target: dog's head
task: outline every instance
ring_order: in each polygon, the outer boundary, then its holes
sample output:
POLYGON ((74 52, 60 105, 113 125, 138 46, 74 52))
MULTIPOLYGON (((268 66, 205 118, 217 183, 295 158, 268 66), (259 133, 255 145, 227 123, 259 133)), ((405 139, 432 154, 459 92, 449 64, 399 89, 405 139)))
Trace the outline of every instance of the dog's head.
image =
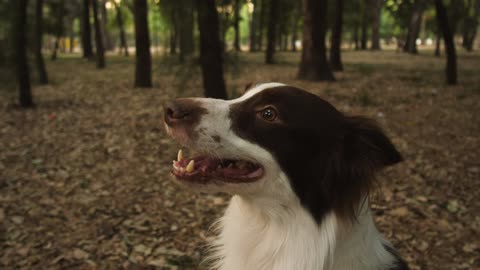
POLYGON ((379 127, 372 121, 364 118, 347 116, 335 109, 332 105, 315 95, 297 88, 276 83, 256 85, 241 97, 230 101, 200 98, 179 99, 165 105, 165 123, 168 133, 184 146, 198 153, 194 158, 188 158, 179 153, 177 160, 173 162, 173 173, 179 182, 203 191, 220 191, 247 196, 258 196, 277 197, 279 201, 283 199, 298 199, 305 208, 318 220, 327 212, 332 210, 341 215, 354 216, 358 204, 368 193, 374 173, 383 167, 401 161, 401 156, 379 127))

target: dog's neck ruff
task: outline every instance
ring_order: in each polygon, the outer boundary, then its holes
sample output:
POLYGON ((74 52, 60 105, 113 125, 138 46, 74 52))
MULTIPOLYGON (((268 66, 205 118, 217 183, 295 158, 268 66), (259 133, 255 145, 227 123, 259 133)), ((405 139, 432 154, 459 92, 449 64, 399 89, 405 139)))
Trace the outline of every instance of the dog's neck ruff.
POLYGON ((327 214, 319 225, 312 217, 297 201, 286 204, 270 203, 266 200, 260 200, 236 195, 231 200, 225 214, 218 223, 220 234, 214 245, 214 252, 211 258, 214 262, 213 269, 226 270, 242 270, 246 269, 257 270, 378 270, 395 269, 396 257, 386 249, 390 246, 378 232, 373 222, 370 210, 366 202, 362 208, 356 222, 352 223, 344 222, 333 213, 327 214))

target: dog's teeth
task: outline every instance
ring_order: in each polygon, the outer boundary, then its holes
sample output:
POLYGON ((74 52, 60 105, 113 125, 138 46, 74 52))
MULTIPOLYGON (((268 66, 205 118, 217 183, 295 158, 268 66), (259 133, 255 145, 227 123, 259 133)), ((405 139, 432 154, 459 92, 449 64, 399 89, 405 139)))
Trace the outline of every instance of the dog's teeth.
POLYGON ((183 155, 183 151, 180 149, 178 152, 177 157, 177 161, 181 161, 184 157, 183 155))
POLYGON ((194 168, 194 160, 190 160, 190 161, 187 166, 186 168, 186 172, 190 173, 193 172, 194 168))

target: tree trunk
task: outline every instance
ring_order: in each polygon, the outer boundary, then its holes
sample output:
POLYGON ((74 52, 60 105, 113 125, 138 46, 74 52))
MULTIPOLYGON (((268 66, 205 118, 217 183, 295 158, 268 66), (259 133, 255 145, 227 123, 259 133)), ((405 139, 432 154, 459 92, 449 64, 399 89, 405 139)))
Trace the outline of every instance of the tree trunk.
POLYGON ((93 56, 93 50, 91 36, 90 14, 90 0, 83 0, 82 21, 82 37, 83 57, 86 58, 92 58, 93 56))
POLYGON ((480 1, 478 0, 474 2, 476 3, 470 3, 475 5, 472 7, 474 8, 474 12, 473 17, 467 15, 464 22, 464 30, 462 46, 468 51, 472 51, 473 50, 473 46, 477 32, 479 16, 480 16, 480 1))
POLYGON ((404 51, 413 54, 417 54, 418 52, 417 48, 416 41, 419 35, 422 18, 425 8, 425 0, 416 0, 413 7, 413 10, 410 17, 408 30, 406 40, 404 46, 404 51))
POLYGON ((435 51, 434 55, 438 57, 441 55, 441 30, 437 30, 436 44, 435 51))
POLYGON ((240 42, 240 30, 239 26, 240 20, 240 0, 235 0, 234 7, 234 48, 237 52, 240 51, 241 51, 240 42))
POLYGON ((265 58, 265 63, 268 64, 273 64, 274 62, 274 56, 276 44, 277 25, 278 11, 278 2, 279 1, 273 0, 269 2, 269 17, 268 21, 267 38, 267 48, 265 58))
POLYGON ((343 67, 341 59, 341 48, 342 36, 343 14, 343 0, 335 0, 335 18, 332 31, 331 38, 330 59, 330 63, 332 70, 337 71, 342 71, 343 67))
POLYGON ((374 6, 373 6, 372 27, 372 34, 371 38, 372 38, 371 50, 379 50, 381 49, 380 44, 380 33, 381 15, 381 11, 383 3, 383 0, 372 0, 374 6))
POLYGON ((303 45, 302 56, 298 75, 299 79, 325 81, 334 81, 334 77, 326 58, 326 51, 325 40, 327 25, 327 0, 304 0, 304 18, 303 45))
POLYGON ((215 4, 215 0, 204 0, 200 1, 197 1, 198 21, 200 36, 200 60, 203 79, 204 93, 206 97, 225 99, 227 98, 226 89, 224 79, 222 52, 222 47, 219 35, 219 20, 215 4))
POLYGON ((258 2, 257 0, 252 0, 253 8, 253 10, 250 25, 250 26, 249 49, 251 53, 257 51, 257 39, 258 39, 257 35, 258 19, 259 14, 258 13, 258 7, 256 6, 258 2))
POLYGON ((194 24, 193 1, 191 0, 182 0, 182 6, 180 9, 180 18, 183 18, 180 22, 180 34, 179 46, 180 52, 180 61, 183 62, 184 58, 190 56, 194 51, 194 33, 193 29, 194 24))
POLYGON ((293 21, 292 31, 291 48, 292 52, 296 52, 297 50, 296 42, 298 38, 298 26, 300 22, 300 19, 302 11, 301 1, 298 1, 298 3, 295 7, 295 11, 293 21))
POLYGON ((443 5, 442 0, 435 0, 436 15, 439 29, 442 31, 442 35, 444 40, 445 48, 447 56, 446 72, 447 80, 447 84, 451 85, 455 85, 457 82, 457 66, 456 62, 457 60, 454 41, 453 40, 453 34, 451 29, 449 25, 448 18, 445 6, 443 5))
POLYGON ((125 30, 122 12, 121 7, 114 1, 112 1, 115 7, 116 11, 116 18, 117 24, 119 28, 120 44, 120 54, 123 48, 124 54, 124 56, 129 56, 128 47, 126 40, 125 30))
POLYGON ((135 72, 135 87, 152 87, 151 63, 150 42, 148 23, 148 9, 146 0, 134 0, 134 14, 135 36, 136 55, 135 72))
POLYGON ((362 12, 361 27, 361 50, 365 50, 367 49, 368 33, 368 9, 367 0, 363 0, 362 12))
POLYGON ((15 35, 16 62, 17 66, 17 78, 19 86, 19 100, 21 107, 26 108, 34 106, 31 90, 29 70, 27 59, 27 40, 26 36, 27 30, 27 12, 28 0, 16 0, 17 6, 17 14, 16 19, 17 19, 15 35))
POLYGON ((358 36, 359 28, 357 22, 354 26, 353 32, 354 48, 355 50, 359 50, 360 49, 359 34, 358 36))
POLYGON ((103 38, 103 42, 105 50, 110 51, 114 49, 114 45, 112 39, 111 33, 108 30, 108 15, 106 7, 106 2, 109 0, 102 0, 100 1, 101 21, 101 29, 103 38))
POLYGON ((94 22, 95 34, 96 52, 97 68, 101 69, 105 68, 105 64, 104 47, 102 34, 101 30, 100 23, 98 16, 98 1, 96 0, 91 0, 91 3, 93 11, 94 22))
POLYGON ((259 0, 257 1, 261 1, 260 6, 261 6, 260 13, 259 23, 259 27, 258 31, 259 31, 257 47, 259 51, 262 51, 263 49, 264 30, 265 26, 266 14, 267 4, 267 0, 259 0))
POLYGON ((172 9, 170 14, 172 26, 170 28, 170 55, 174 55, 177 53, 178 35, 179 29, 178 25, 179 21, 177 17, 177 9, 172 9))
POLYGON ((75 40, 75 34, 74 30, 73 21, 75 19, 71 19, 70 29, 69 34, 69 53, 73 53, 74 52, 75 40))
POLYGON ((53 61, 55 61, 57 58, 57 53, 59 46, 59 37, 57 37, 59 36, 55 37, 54 46, 52 51, 51 58, 49 58, 53 61))
POLYGON ((36 15, 35 20, 36 18, 35 27, 35 61, 38 75, 39 83, 43 85, 48 83, 48 78, 46 70, 42 53, 42 49, 43 27, 43 0, 36 0, 36 15))

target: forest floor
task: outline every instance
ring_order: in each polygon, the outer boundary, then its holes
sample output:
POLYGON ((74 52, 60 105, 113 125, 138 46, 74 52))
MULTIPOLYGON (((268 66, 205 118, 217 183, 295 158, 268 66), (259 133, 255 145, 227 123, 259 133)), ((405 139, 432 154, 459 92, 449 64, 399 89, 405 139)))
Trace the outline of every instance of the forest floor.
MULTIPOLYGON (((34 87, 36 109, 20 110, 15 107, 16 95, 12 90, 0 89, 0 241, 0 269, 205 269, 198 265, 205 254, 205 245, 214 235, 208 228, 220 216, 228 201, 225 195, 196 194, 178 187, 169 178, 170 164, 179 148, 166 135, 163 128, 161 104, 168 99, 179 96, 200 96, 202 92, 199 68, 193 64, 180 65, 172 58, 158 57, 154 59, 154 89, 132 89, 134 58, 107 57, 107 70, 95 70, 95 64, 75 57, 63 55, 57 62, 47 62, 52 85, 34 87)), ((404 162, 382 172, 379 178, 379 186, 372 199, 375 218, 381 232, 390 240, 413 269, 480 269, 480 54, 459 53, 459 86, 447 87, 444 82, 444 58, 435 58, 429 51, 413 56, 392 51, 376 52, 347 52, 343 54, 346 72, 336 74, 337 82, 329 83, 296 81, 299 53, 279 53, 278 65, 263 65, 263 55, 244 53, 228 57, 226 78, 231 96, 237 96, 248 82, 278 81, 298 86, 320 95, 346 113, 367 115, 379 121, 405 158, 404 162)))

